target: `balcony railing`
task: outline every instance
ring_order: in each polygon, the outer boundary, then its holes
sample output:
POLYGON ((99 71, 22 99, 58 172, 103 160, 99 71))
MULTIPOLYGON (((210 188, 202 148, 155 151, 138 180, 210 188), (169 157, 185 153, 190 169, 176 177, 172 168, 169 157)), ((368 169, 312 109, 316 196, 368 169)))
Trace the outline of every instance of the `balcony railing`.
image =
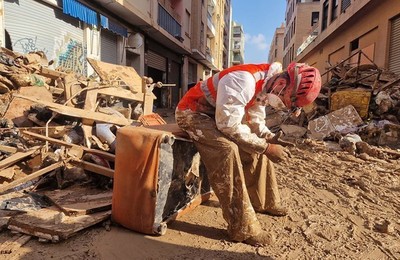
POLYGON ((316 26, 312 31, 305 41, 300 45, 296 52, 296 56, 300 55, 307 47, 318 35, 318 26, 316 26))
POLYGON ((158 25, 164 29, 170 34, 179 40, 182 41, 183 39, 181 35, 181 26, 173 16, 167 12, 167 11, 163 6, 159 4, 158 7, 158 25))
POLYGON ((216 36, 216 30, 214 24, 212 20, 212 16, 208 13, 207 20, 208 34, 208 36, 212 38, 216 36))

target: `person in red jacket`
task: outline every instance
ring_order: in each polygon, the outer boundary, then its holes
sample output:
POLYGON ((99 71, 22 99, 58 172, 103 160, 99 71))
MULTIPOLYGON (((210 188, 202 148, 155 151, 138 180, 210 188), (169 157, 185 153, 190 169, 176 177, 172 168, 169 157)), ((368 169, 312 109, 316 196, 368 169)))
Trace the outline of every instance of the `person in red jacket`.
POLYGON ((273 235, 263 230, 256 216, 256 212, 279 216, 287 215, 287 211, 281 204, 273 163, 286 159, 287 155, 283 147, 277 143, 277 137, 268 128, 265 124, 266 113, 265 109, 268 105, 277 108, 285 108, 293 112, 304 106, 313 102, 318 95, 321 87, 321 77, 317 69, 301 63, 293 63, 289 65, 286 71, 282 72, 282 67, 280 63, 270 64, 247 64, 234 66, 221 71, 204 81, 200 81, 185 94, 177 106, 175 114, 176 122, 180 128, 189 134, 197 149, 206 168, 210 184, 220 203, 224 218, 228 224, 227 228, 229 237, 234 241, 242 242, 253 245, 273 243, 273 235))

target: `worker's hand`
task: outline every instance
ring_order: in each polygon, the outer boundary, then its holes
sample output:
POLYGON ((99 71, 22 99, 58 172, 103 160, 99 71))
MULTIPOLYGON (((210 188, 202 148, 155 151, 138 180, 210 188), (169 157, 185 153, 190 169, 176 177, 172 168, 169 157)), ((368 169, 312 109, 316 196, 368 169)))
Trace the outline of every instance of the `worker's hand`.
POLYGON ((286 160, 289 156, 289 155, 285 150, 285 148, 278 144, 274 144, 270 143, 267 148, 264 152, 264 153, 271 161, 275 163, 280 162, 286 160))
POLYGON ((292 147, 295 146, 292 142, 285 141, 281 139, 281 137, 283 133, 284 132, 280 131, 278 133, 272 136, 270 134, 267 138, 267 142, 270 144, 278 144, 285 147, 290 146, 292 147))

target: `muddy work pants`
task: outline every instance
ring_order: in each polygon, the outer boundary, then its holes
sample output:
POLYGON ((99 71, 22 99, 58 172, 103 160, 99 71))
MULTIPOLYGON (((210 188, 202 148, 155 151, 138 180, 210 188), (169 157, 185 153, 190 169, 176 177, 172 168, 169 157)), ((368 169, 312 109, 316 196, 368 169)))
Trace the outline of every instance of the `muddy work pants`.
POLYGON ((243 151, 237 145, 218 130, 214 119, 204 114, 186 110, 184 111, 176 111, 176 120, 181 129, 185 131, 189 134, 201 156, 201 159, 205 166, 211 187, 219 200, 222 209, 223 215, 228 224, 228 233, 231 239, 235 241, 242 241, 252 236, 256 235, 261 231, 261 227, 256 215, 255 210, 260 211, 280 205, 280 198, 273 164, 264 154, 250 154, 243 151))

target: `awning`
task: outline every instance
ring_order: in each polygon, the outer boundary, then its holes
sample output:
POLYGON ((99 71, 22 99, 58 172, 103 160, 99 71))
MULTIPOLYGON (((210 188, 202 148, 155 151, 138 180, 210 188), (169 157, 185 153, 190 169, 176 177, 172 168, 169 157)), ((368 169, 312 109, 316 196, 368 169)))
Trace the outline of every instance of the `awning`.
POLYGON ((102 27, 111 31, 114 33, 115 33, 124 37, 128 37, 128 33, 127 28, 124 27, 110 20, 106 17, 100 14, 101 27, 102 27))
POLYGON ((96 11, 95 11, 84 5, 75 0, 63 0, 63 13, 79 19, 80 20, 88 24, 90 24, 96 26, 98 25, 98 17, 96 11))

